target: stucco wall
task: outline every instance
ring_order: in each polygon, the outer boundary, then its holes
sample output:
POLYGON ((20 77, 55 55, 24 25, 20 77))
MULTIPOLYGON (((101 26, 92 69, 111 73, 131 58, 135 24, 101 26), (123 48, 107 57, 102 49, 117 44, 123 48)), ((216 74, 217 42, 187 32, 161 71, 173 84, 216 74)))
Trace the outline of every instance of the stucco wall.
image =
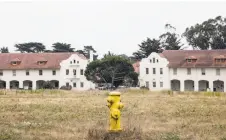
POLYGON ((168 62, 165 58, 161 57, 158 53, 151 53, 149 56, 149 57, 142 59, 140 63, 140 77, 139 75, 140 86, 146 86, 145 83, 148 82, 149 82, 149 89, 152 90, 163 90, 168 89, 170 88, 169 81, 169 75, 168 77, 169 70, 167 66, 168 62), (146 74, 146 68, 150 69, 149 70, 149 74, 146 74), (160 68, 164 69, 163 70, 163 74, 160 74, 160 68), (153 72, 153 68, 155 68, 156 73, 154 75, 153 72), (156 87, 153 87, 153 82, 156 82, 156 87), (160 82, 163 82, 163 87, 160 87, 160 82), (153 63, 153 58, 155 58, 155 63, 153 63), (150 61, 151 59, 151 63, 150 61), (158 63, 157 61, 158 59, 158 63))
POLYGON ((61 67, 60 69, 42 69, 42 75, 39 75, 39 70, 37 69, 30 69, 29 71, 29 75, 26 75, 26 70, 16 70, 16 76, 13 76, 13 70, 2 70, 4 75, 0 76, 0 80, 5 81, 6 83, 6 89, 10 89, 10 81, 19 81, 19 88, 24 88, 24 86, 27 87, 27 83, 23 84, 25 83, 22 82, 27 80, 32 81, 32 89, 36 89, 36 86, 37 88, 36 82, 40 80, 47 81, 55 80, 59 81, 59 87, 66 85, 67 81, 73 87, 73 89, 80 90, 86 90, 95 87, 93 83, 87 80, 85 76, 84 77, 85 70, 89 60, 80 58, 77 54, 72 54, 68 59, 64 60, 60 63, 61 67), (66 69, 69 69, 69 75, 66 75, 66 69), (76 76, 72 73, 75 68, 76 70, 76 76), (83 69, 83 75, 80 75, 80 70, 83 69), (54 70, 56 71, 56 75, 53 75, 52 72, 54 70), (84 86, 85 87, 80 87, 82 81, 84 86), (73 83, 76 83, 76 87, 74 87, 73 86, 73 83), (74 63, 74 59, 75 61, 77 63, 74 63))
POLYGON ((76 55, 71 55, 68 59, 63 61, 60 63, 61 67, 60 72, 61 77, 60 78, 60 85, 66 85, 67 82, 71 85, 73 89, 81 90, 94 89, 95 87, 95 86, 92 82, 88 81, 84 75, 86 67, 88 63, 88 60, 82 59, 76 55), (66 69, 69 69, 69 75, 66 75, 66 69), (83 75, 80 74, 80 70, 83 69, 83 75), (84 87, 81 87, 81 82, 85 83, 84 84, 84 87), (73 70, 76 70, 76 75, 73 74, 73 70), (73 83, 76 83, 76 87, 73 87, 73 83), (77 62, 75 63, 74 64, 74 59, 77 62))
POLYGON ((176 76, 173 72, 173 68, 168 68, 168 61, 157 53, 151 53, 148 57, 141 60, 140 63, 140 73, 139 78, 140 86, 146 86, 146 82, 150 83, 149 84, 149 89, 152 90, 166 90, 170 89, 182 91, 186 90, 189 91, 195 91, 206 90, 208 85, 211 91, 215 90, 214 89, 214 88, 218 91, 225 91, 226 93, 226 77, 225 79, 226 72, 226 68, 220 68, 220 75, 216 75, 216 68, 205 68, 205 75, 201 75, 201 68, 191 68, 191 73, 189 76, 187 73, 187 68, 177 68, 177 72, 176 76), (163 74, 160 74, 160 68, 163 68, 163 74), (146 74, 146 68, 150 69, 149 70, 149 74, 146 74), (156 70, 156 74, 153 74, 153 68, 157 69, 156 70), (215 82, 215 84, 214 85, 214 81, 219 81, 217 80, 224 81, 220 83, 215 82), (156 83, 156 87, 153 87, 153 82, 155 81, 156 83), (163 82, 163 87, 160 87, 160 82, 163 82), (153 63, 153 58, 155 58, 155 63, 153 63), (175 82, 176 80, 180 82, 179 83, 175 82), (208 84, 205 83, 205 81, 208 81, 208 84), (174 80, 174 82, 170 81, 174 80), (187 80, 191 80, 190 82, 187 80))

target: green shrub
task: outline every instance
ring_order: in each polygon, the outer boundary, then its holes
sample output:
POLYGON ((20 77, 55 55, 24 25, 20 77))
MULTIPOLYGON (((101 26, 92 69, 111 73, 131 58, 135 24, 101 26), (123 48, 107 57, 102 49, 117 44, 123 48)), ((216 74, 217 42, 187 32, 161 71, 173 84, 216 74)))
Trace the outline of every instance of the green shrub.
POLYGON ((219 92, 215 92, 215 96, 216 96, 220 97, 221 95, 221 93, 219 92))
POLYGON ((26 93, 26 90, 16 90, 16 94, 22 94, 26 93))
POLYGON ((202 93, 206 96, 215 96, 219 97, 223 95, 223 93, 219 92, 215 92, 207 91, 202 93))

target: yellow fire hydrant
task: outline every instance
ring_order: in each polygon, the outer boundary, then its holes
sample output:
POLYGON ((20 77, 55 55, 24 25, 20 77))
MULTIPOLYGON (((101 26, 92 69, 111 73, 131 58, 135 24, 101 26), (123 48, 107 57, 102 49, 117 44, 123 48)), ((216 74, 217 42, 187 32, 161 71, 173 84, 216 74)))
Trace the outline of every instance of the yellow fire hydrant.
POLYGON ((109 131, 119 131, 123 130, 121 128, 120 122, 121 124, 120 119, 121 114, 120 110, 125 106, 121 103, 120 96, 120 92, 110 92, 108 97, 107 100, 108 104, 107 105, 110 110, 110 118, 109 127, 109 131))

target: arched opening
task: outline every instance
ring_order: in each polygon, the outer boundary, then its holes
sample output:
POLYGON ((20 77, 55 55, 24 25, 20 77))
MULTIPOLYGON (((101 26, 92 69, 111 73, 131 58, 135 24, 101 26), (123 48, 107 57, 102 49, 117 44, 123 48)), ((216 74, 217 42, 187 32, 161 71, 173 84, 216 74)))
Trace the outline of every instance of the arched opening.
POLYGON ((39 89, 43 89, 44 87, 45 81, 43 80, 40 80, 36 81, 36 88, 39 89))
POLYGON ((184 86, 185 89, 183 90, 188 91, 194 91, 194 81, 192 80, 185 80, 184 82, 185 88, 184 86))
POLYGON ((209 87, 209 81, 204 80, 200 80, 199 83, 199 91, 207 91, 207 90, 209 87))
POLYGON ((219 80, 215 80, 217 81, 213 81, 213 91, 220 92, 224 92, 224 82, 219 80))
POLYGON ((15 80, 11 81, 10 82, 10 89, 18 89, 19 87, 19 81, 15 80))
POLYGON ((58 89, 59 87, 59 81, 55 80, 51 80, 50 82, 54 89, 58 89))
POLYGON ((24 80, 26 81, 23 81, 23 88, 26 89, 32 89, 32 81, 28 80, 24 80))
POLYGON ((180 81, 178 80, 171 80, 171 90, 176 91, 180 91, 180 81))
POLYGON ((0 80, 0 89, 5 89, 6 87, 6 82, 2 80, 0 80))

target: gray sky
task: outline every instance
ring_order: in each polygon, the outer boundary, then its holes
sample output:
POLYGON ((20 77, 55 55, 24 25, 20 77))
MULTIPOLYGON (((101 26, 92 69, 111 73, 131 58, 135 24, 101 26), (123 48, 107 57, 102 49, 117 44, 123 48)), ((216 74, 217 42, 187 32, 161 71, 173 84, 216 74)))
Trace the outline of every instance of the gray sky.
POLYGON ((135 51, 139 49, 138 44, 139 44, 148 37, 152 38, 157 37, 165 31, 164 26, 167 22, 176 27, 178 33, 184 33, 185 28, 208 19, 213 18, 219 15, 224 16, 226 15, 226 2, 220 1, 216 2, 212 1, 207 2, 201 1, 197 2, 179 1, 100 1, 84 1, 59 1, 55 2, 51 1, 22 1, 0 2, 0 46, 8 46, 11 51, 15 50, 14 45, 16 43, 21 43, 33 41, 41 42, 50 49, 51 44, 55 42, 64 42, 72 44, 72 47, 78 49, 82 49, 84 45, 92 45, 98 52, 101 56, 109 50, 117 54, 123 53, 130 55, 135 51))

